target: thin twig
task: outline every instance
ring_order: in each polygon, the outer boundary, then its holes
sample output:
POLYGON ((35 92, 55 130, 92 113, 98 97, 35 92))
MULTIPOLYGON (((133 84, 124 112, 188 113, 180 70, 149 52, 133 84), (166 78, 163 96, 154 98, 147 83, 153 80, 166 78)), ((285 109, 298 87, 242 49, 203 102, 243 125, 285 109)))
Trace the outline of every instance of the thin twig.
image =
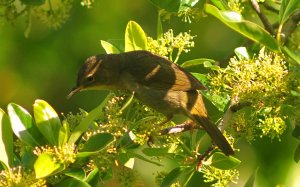
POLYGON ((259 6, 258 2, 255 0, 250 0, 252 6, 255 11, 261 20, 266 30, 272 35, 274 34, 274 32, 273 28, 271 24, 265 15, 265 14, 262 13, 259 6))

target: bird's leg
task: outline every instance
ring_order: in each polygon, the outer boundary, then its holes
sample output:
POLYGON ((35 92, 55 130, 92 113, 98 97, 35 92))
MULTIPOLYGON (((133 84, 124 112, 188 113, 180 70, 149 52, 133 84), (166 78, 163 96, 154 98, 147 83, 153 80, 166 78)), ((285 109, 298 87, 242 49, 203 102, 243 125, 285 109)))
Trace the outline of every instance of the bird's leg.
POLYGON ((197 160, 198 158, 197 167, 196 165, 196 170, 198 171, 200 170, 202 166, 204 161, 208 159, 212 152, 216 147, 213 143, 203 154, 199 154, 197 160))
MULTIPOLYGON (((163 121, 156 125, 154 126, 161 126, 169 122, 169 120, 170 122, 173 116, 167 116, 167 118, 163 121)), ((153 135, 150 135, 148 141, 147 140, 147 145, 150 147, 152 147, 153 143, 154 145, 154 140, 153 135)), ((161 132, 160 133, 161 135, 161 132)))
POLYGON ((185 123, 179 124, 177 125, 172 127, 166 128, 160 131, 160 135, 172 134, 179 133, 187 131, 191 131, 195 129, 201 129, 201 126, 198 125, 193 122, 194 121, 189 120, 187 121, 183 122, 185 123))

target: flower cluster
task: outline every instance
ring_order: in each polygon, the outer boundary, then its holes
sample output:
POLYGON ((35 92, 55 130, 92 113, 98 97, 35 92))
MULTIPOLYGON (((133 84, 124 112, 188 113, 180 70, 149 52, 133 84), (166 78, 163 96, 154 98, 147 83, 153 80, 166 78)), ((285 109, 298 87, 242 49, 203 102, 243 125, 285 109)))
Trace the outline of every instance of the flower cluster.
POLYGON ((89 8, 91 8, 93 3, 94 3, 94 0, 82 0, 81 3, 82 6, 89 8))
POLYGON ((250 141, 255 139, 255 134, 260 134, 259 137, 266 136, 272 138, 279 138, 281 134, 285 131, 286 127, 285 121, 286 115, 282 107, 286 104, 290 89, 288 88, 290 83, 289 79, 290 74, 287 68, 286 63, 281 55, 265 51, 263 48, 258 55, 251 59, 243 58, 239 59, 235 57, 231 59, 228 66, 224 69, 217 70, 217 73, 211 73, 209 76, 212 91, 217 94, 226 92, 230 96, 233 104, 242 103, 250 103, 250 106, 243 108, 234 114, 229 122, 232 129, 236 136, 244 135, 250 141))
POLYGON ((60 163, 67 165, 76 161, 75 158, 76 160, 75 146, 71 146, 67 144, 65 145, 60 147, 52 146, 53 147, 48 146, 36 147, 33 153, 38 156, 45 153, 48 154, 53 155, 54 161, 60 163))
POLYGON ((201 17, 201 10, 197 8, 186 8, 184 9, 179 11, 178 13, 178 17, 183 18, 181 19, 185 22, 192 23, 193 20, 197 20, 196 21, 201 17))
POLYGON ((228 3, 228 7, 233 11, 240 13, 242 12, 244 8, 241 4, 241 0, 229 0, 228 3))
POLYGON ((18 167, 12 168, 8 170, 4 170, 0 171, 0 186, 19 186, 38 187, 46 187, 46 183, 45 179, 37 179, 35 178, 35 174, 31 172, 25 172, 23 168, 20 166, 18 167))
POLYGON ((200 173, 201 171, 204 175, 202 176, 205 178, 204 182, 210 183, 214 183, 210 186, 215 187, 227 187, 231 182, 236 184, 239 176, 239 172, 236 169, 224 170, 219 169, 212 166, 206 165, 205 165, 201 168, 200 173))
POLYGON ((33 12, 34 16, 41 20, 46 25, 51 28, 54 29, 58 29, 68 20, 72 6, 73 0, 66 0, 62 1, 56 0, 52 0, 50 1, 46 1, 49 3, 42 4, 44 5, 33 8, 33 12))
POLYGON ((176 50, 177 50, 176 58, 175 58, 174 62, 175 64, 178 60, 182 52, 186 53, 190 51, 190 48, 194 47, 194 42, 193 40, 195 36, 193 36, 188 32, 180 33, 177 35, 175 37, 172 29, 170 29, 160 38, 156 40, 152 39, 154 38, 148 37, 147 45, 148 43, 147 50, 148 50, 153 53, 158 55, 163 56, 173 61, 173 56, 176 50))

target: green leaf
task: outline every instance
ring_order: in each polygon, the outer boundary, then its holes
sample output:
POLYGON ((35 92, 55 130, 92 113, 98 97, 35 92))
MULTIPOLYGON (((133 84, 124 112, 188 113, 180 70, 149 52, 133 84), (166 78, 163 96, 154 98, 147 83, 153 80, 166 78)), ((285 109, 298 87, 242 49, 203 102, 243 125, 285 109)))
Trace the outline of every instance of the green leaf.
POLYGON ((287 55, 299 65, 300 65, 300 57, 288 48, 286 47, 285 47, 280 48, 284 51, 283 52, 287 55))
POLYGON ((300 7, 300 1, 298 0, 282 0, 282 1, 279 13, 279 21, 280 25, 284 24, 293 13, 297 11, 300 7))
POLYGON ((130 155, 130 157, 134 157, 144 161, 147 162, 148 162, 155 165, 160 166, 162 166, 162 164, 155 162, 141 155, 137 154, 133 152, 128 152, 128 155, 130 155))
POLYGON ((147 38, 145 33, 139 24, 133 21, 129 21, 126 28, 125 35, 125 52, 139 50, 146 50, 147 46, 147 38))
POLYGON ((74 130, 69 139, 68 144, 71 145, 75 144, 76 142, 79 138, 88 128, 94 121, 97 117, 101 116, 102 112, 102 109, 106 106, 107 102, 110 97, 110 93, 102 102, 102 103, 90 112, 89 113, 80 123, 74 130))
POLYGON ((34 116, 36 124, 39 130, 48 141, 51 145, 59 145, 59 134, 61 127, 62 127, 61 122, 57 114, 53 108, 45 101, 41 100, 36 100, 33 106, 34 116))
POLYGON ((119 49, 112 44, 103 40, 100 41, 102 46, 108 55, 109 54, 116 54, 120 53, 119 49))
POLYGON ((65 175, 79 180, 85 180, 85 171, 81 168, 75 168, 77 169, 72 169, 64 173, 65 175))
POLYGON ((238 166, 241 162, 241 161, 236 158, 231 156, 227 156, 224 154, 220 152, 215 152, 210 158, 211 163, 210 165, 219 169, 225 170, 232 169, 238 166))
POLYGON ((62 126, 59 131, 59 146, 62 146, 66 144, 70 135, 70 127, 68 122, 66 121, 68 120, 64 120, 62 123, 62 126))
POLYGON ((161 39, 163 36, 163 28, 162 24, 161 19, 160 11, 158 11, 157 26, 157 39, 161 39))
MULTIPOLYGON (((97 185, 99 181, 99 176, 100 178, 99 174, 99 170, 100 169, 96 168, 90 172, 87 176, 85 180, 85 182, 87 182, 92 186, 97 186, 97 185)), ((109 172, 108 170, 107 172, 109 172)))
POLYGON ((44 153, 40 155, 39 155, 37 159, 34 164, 34 169, 36 176, 36 178, 41 178, 46 177, 53 174, 58 173, 58 172, 63 170, 64 169, 64 165, 56 161, 55 162, 54 155, 46 154, 48 153, 44 153))
POLYGON ((0 161, 1 161, 7 166, 5 167, 11 168, 12 166, 12 162, 14 157, 13 152, 13 136, 11 126, 7 115, 0 107, 0 161))
POLYGON ((8 106, 8 112, 13 131, 16 136, 22 141, 27 144, 33 147, 36 146, 41 145, 43 144, 42 140, 42 136, 36 126, 34 125, 32 117, 25 109, 18 105, 11 102, 8 106))
POLYGON ((148 156, 166 156, 164 155, 168 154, 168 149, 166 148, 146 148, 142 150, 143 153, 148 156))
POLYGON ((226 0, 211 0, 212 3, 221 10, 223 11, 227 10, 231 10, 230 9, 226 0))
POLYGON ((294 155, 294 160, 297 164, 299 162, 300 158, 300 144, 299 144, 296 149, 294 155))
POLYGON ((295 127, 292 133, 292 135, 296 138, 300 140, 300 125, 295 125, 295 127))
POLYGON ((180 7, 181 1, 182 0, 162 0, 164 1, 160 0, 150 0, 153 4, 159 8, 164 9, 169 12, 178 12, 180 7))
POLYGON ((68 178, 59 183, 54 186, 56 187, 91 187, 91 185, 90 185, 84 181, 73 178, 68 178))
POLYGON ((173 169, 170 173, 166 175, 161 184, 160 187, 168 187, 172 185, 170 184, 173 184, 183 171, 183 168, 179 167, 177 167, 173 169))
POLYGON ((280 51, 279 46, 277 42, 267 31, 257 24, 249 21, 243 20, 240 14, 236 13, 237 12, 221 11, 219 10, 214 6, 207 4, 205 10, 208 14, 210 14, 214 16, 229 27, 234 30, 248 38, 254 41, 264 45, 270 49, 274 51, 280 51))
POLYGON ((216 63, 215 60, 204 58, 198 58, 200 59, 195 59, 187 61, 181 64, 181 67, 185 68, 196 67, 194 66, 204 65, 206 63, 214 64, 216 63))
POLYGON ((259 168, 257 168, 252 174, 247 181, 244 186, 245 187, 255 187, 256 185, 255 186, 255 181, 259 168))
POLYGON ((133 169, 135 161, 135 158, 131 157, 130 154, 125 153, 121 153, 119 156, 119 159, 120 163, 127 167, 131 169, 133 169))
POLYGON ((114 141, 114 136, 108 133, 101 133, 93 136, 88 139, 83 146, 83 150, 82 148, 81 152, 97 152, 101 150, 107 146, 114 141))

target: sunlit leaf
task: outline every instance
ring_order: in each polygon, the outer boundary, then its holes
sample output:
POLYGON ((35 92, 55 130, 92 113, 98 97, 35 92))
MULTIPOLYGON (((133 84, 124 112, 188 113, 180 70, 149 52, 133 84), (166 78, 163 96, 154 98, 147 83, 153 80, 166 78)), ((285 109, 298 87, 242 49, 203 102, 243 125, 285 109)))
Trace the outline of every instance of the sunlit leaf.
POLYGON ((54 160, 54 156, 46 153, 42 153, 44 154, 39 155, 37 159, 34 164, 34 169, 36 176, 36 178, 41 178, 46 177, 53 174, 58 172, 62 170, 63 170, 64 165, 54 160))
POLYGON ((215 64, 215 60, 204 58, 198 58, 200 59, 195 59, 187 61, 186 61, 180 65, 184 68, 196 67, 195 66, 203 65, 203 64, 208 62, 212 64, 215 64))
POLYGON ((8 112, 12 128, 13 131, 16 136, 25 143, 31 146, 37 146, 43 144, 41 141, 42 141, 42 136, 37 128, 33 123, 33 121, 32 117, 25 109, 18 105, 11 102, 8 106, 8 112))
POLYGON ((221 11, 217 8, 214 6, 207 4, 205 10, 208 14, 210 14, 214 16, 225 24, 232 29, 238 32, 248 38, 254 41, 264 45, 270 49, 274 51, 279 51, 279 46, 277 42, 267 31, 257 24, 253 22, 247 21, 242 19, 241 15, 235 12, 221 11))
POLYGON ((125 33, 125 52, 139 50, 146 50, 147 44, 147 38, 145 33, 139 24, 133 21, 129 21, 129 22, 127 25, 125 33))
POLYGON ((89 113, 80 123, 74 130, 69 139, 68 144, 71 145, 75 144, 75 143, 78 139, 88 128, 94 121, 97 117, 101 116, 102 110, 106 105, 108 100, 110 97, 110 95, 108 95, 102 102, 102 103, 90 112, 89 113))
POLYGON ((41 100, 36 100, 33 106, 34 116, 36 124, 39 130, 48 141, 51 145, 59 145, 59 132, 61 128, 62 127, 61 122, 57 114, 53 108, 45 101, 41 100))
POLYGON ((238 166, 241 162, 241 161, 236 158, 231 156, 227 156, 224 154, 220 152, 215 152, 209 159, 209 161, 212 163, 209 165, 216 167, 216 168, 225 170, 232 169, 238 166))
POLYGON ((120 53, 119 49, 112 44, 103 40, 100 41, 102 46, 108 55, 109 54, 116 54, 120 53))
POLYGON ((70 135, 70 131, 69 122, 68 124, 67 120, 65 120, 62 122, 62 126, 59 131, 59 146, 62 146, 66 144, 70 135))
POLYGON ((10 121, 9 123, 9 119, 6 113, 0 108, 0 161, 2 161, 6 166, 7 167, 12 167, 13 155, 13 136, 10 121))
POLYGON ((250 58, 247 50, 245 47, 239 47, 234 50, 234 51, 238 58, 241 59, 249 59, 250 58))

